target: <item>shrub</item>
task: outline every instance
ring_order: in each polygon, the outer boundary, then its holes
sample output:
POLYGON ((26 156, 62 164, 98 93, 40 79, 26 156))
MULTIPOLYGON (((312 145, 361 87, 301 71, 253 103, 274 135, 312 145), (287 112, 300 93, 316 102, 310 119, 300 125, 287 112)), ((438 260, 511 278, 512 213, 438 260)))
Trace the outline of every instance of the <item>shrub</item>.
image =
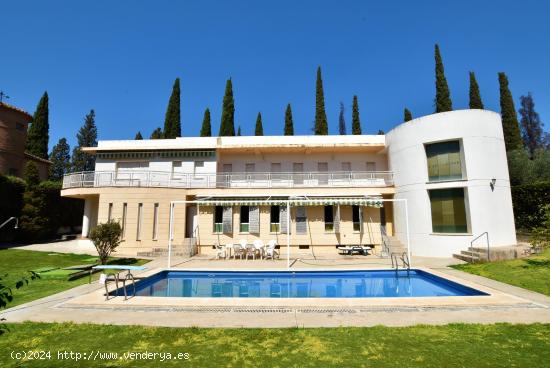
POLYGON ((548 205, 543 206, 543 220, 541 225, 533 229, 532 234, 532 245, 535 247, 550 247, 550 204, 546 204, 548 205))
POLYGON ((545 213, 544 206, 550 203, 550 181, 537 183, 521 185, 512 187, 512 195, 514 210, 515 221, 517 229, 533 229, 541 226, 545 220, 545 213))
MULTIPOLYGON (((10 217, 18 217, 21 215, 21 211, 23 204, 23 194, 25 190, 25 182, 21 179, 16 177, 0 175, 0 223, 2 223, 10 217)), ((0 230, 0 241, 12 241, 15 237, 16 233, 12 226, 6 226, 0 230)))
POLYGON ((101 264, 105 264, 110 254, 117 248, 121 241, 122 233, 122 228, 118 221, 110 220, 106 223, 100 224, 92 229, 89 236, 95 246, 99 256, 101 264))

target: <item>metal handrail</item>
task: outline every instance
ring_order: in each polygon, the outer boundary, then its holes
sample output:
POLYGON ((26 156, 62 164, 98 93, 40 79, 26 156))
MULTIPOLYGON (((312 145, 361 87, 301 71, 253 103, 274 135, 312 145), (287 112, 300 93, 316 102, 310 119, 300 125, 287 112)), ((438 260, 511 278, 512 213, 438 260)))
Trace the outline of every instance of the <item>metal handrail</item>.
POLYGON ((19 221, 17 217, 11 217, 1 224, 0 225, 0 229, 7 225, 9 222, 14 220, 15 222, 15 224, 14 229, 18 229, 19 221))
POLYGON ((489 234, 487 231, 482 233, 471 241, 470 244, 470 250, 474 249, 473 248, 473 243, 477 240, 486 235, 487 247, 487 261, 490 262, 490 245, 489 238, 489 234))

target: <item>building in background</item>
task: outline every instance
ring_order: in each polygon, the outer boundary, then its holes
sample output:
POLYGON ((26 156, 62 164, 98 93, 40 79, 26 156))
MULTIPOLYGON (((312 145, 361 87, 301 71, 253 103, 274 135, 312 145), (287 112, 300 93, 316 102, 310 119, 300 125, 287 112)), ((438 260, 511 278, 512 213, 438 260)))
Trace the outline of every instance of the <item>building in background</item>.
POLYGON ((120 220, 124 230, 122 249, 125 253, 144 254, 169 247, 170 201, 191 201, 173 208, 173 243, 175 247, 193 245, 203 254, 213 254, 215 244, 274 240, 285 246, 289 232, 291 253, 335 254, 339 245, 373 245, 379 248, 407 244, 406 222, 408 218, 411 253, 420 256, 448 257, 468 247, 472 239, 485 232, 490 233, 491 247, 515 245, 516 240, 508 171, 500 116, 494 112, 479 110, 461 110, 430 115, 401 124, 385 135, 194 137, 158 140, 120 141, 100 141, 98 146, 84 149, 97 155, 95 171, 65 175, 62 196, 85 199, 82 235, 86 237, 91 227, 111 219, 120 220), (291 199, 293 204, 288 215, 286 205, 291 199), (408 205, 408 217, 405 210, 405 199, 408 205))
POLYGON ((40 158, 25 152, 28 125, 32 120, 32 116, 23 110, 2 102, 0 104, 0 174, 22 177, 26 163, 29 161, 34 161, 39 169, 40 178, 43 180, 47 179, 49 174, 50 161, 40 158))

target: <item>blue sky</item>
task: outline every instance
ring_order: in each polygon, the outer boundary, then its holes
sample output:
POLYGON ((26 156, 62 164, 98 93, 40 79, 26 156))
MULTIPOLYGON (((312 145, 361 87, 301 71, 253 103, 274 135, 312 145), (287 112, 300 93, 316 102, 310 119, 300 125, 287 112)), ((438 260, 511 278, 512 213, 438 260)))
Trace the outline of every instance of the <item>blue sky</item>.
POLYGON ((256 114, 262 111, 265 135, 282 135, 286 103, 292 104, 296 134, 310 134, 314 118, 315 72, 318 65, 322 67, 330 134, 336 134, 340 100, 346 105, 346 120, 350 131, 352 95, 358 94, 364 134, 374 134, 380 129, 387 131, 401 122, 405 105, 416 117, 433 112, 434 82, 433 44, 440 44, 455 110, 468 106, 468 71, 475 70, 485 107, 499 112, 497 72, 504 71, 509 75, 511 89, 518 109, 520 95, 532 92, 540 117, 550 125, 550 24, 548 20, 550 5, 542 1, 322 1, 85 1, 46 1, 2 1, 2 50, 0 58, 0 88, 11 97, 8 102, 32 112, 45 89, 50 95, 50 148, 61 137, 67 137, 72 146, 85 114, 94 107, 100 139, 132 139, 139 129, 146 138, 156 126, 161 126, 174 79, 180 76, 182 92, 182 133, 186 136, 198 135, 205 107, 211 108, 214 134, 218 131, 225 80, 232 76, 235 97, 236 125, 242 125, 243 134, 253 134, 256 114))

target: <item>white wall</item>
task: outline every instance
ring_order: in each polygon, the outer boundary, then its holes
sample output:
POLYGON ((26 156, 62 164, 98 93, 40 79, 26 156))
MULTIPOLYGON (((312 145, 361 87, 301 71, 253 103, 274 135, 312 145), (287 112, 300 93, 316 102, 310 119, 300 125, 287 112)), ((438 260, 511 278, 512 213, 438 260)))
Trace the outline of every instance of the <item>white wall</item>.
POLYGON ((149 171, 170 172, 172 171, 172 162, 177 161, 182 161, 181 169, 177 172, 188 173, 193 173, 195 161, 204 161, 204 167, 196 169, 198 174, 216 173, 216 157, 183 157, 181 158, 165 158, 143 159, 135 159, 131 160, 127 159, 104 159, 98 158, 96 161, 95 171, 115 171, 117 162, 143 161, 146 162, 149 160, 149 171))
MULTIPOLYGON (((408 202, 411 248, 413 254, 423 256, 448 257, 467 248, 471 240, 483 232, 489 231, 490 246, 502 246, 516 244, 515 229, 509 179, 500 115, 493 112, 482 110, 461 110, 430 115, 401 124, 386 135, 386 144, 388 148, 389 170, 394 171, 394 179, 396 191, 395 198, 406 198, 408 202), (432 228, 430 203, 427 189, 466 187, 466 209, 468 213, 469 234, 432 234, 432 228), (428 183, 427 161, 424 144, 455 139, 462 139, 464 180, 436 183, 428 183), (496 179, 495 190, 491 192, 490 181, 496 179)), ((396 227, 396 235, 405 243, 403 206, 396 203, 394 211, 396 227)), ((484 241, 479 241, 478 245, 485 245, 484 241)))

